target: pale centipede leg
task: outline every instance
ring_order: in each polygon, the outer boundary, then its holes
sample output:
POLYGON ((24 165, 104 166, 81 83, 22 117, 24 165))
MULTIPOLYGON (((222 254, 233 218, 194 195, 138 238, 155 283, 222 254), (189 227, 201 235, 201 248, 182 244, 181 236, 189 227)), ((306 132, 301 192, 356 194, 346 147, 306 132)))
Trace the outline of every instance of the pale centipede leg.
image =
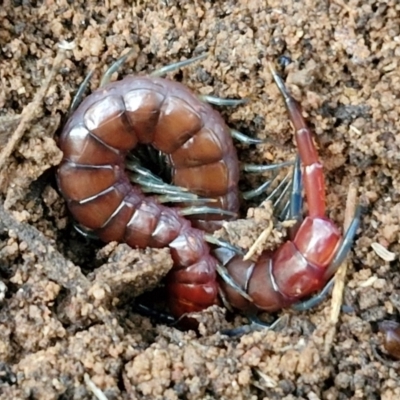
POLYGON ((282 145, 276 141, 269 138, 267 139, 257 139, 247 135, 235 129, 230 128, 230 131, 232 138, 242 143, 249 145, 250 145, 256 144, 254 145, 262 144, 271 144, 277 147, 282 147, 282 145))
POLYGON ((181 68, 203 59, 207 57, 209 55, 205 54, 204 54, 202 55, 178 62, 165 66, 152 72, 150 75, 151 76, 161 77, 170 72, 175 71, 181 68))
MULTIPOLYGON (((233 107, 244 104, 248 103, 250 101, 247 99, 230 99, 222 98, 210 95, 198 95, 198 98, 202 101, 213 105, 220 106, 229 106, 233 107)), ((240 134, 244 136, 246 135, 242 134, 240 134)))
POLYGON ((111 65, 103 75, 100 83, 99 87, 102 87, 110 82, 110 81, 112 74, 116 72, 121 66, 130 56, 134 51, 132 48, 130 51, 129 51, 124 55, 118 59, 112 64, 111 65))
MULTIPOLYGON (((68 114, 70 115, 76 110, 89 83, 94 73, 94 69, 88 73, 83 81, 80 85, 77 92, 72 100, 68 114)), ((103 76, 101 81, 100 86, 101 87, 108 83, 109 83, 111 77, 113 73, 117 71, 120 66, 125 62, 128 57, 133 53, 133 49, 119 59, 110 66, 103 76)))
POLYGON ((256 188, 254 189, 243 192, 242 191, 242 195, 243 199, 248 200, 258 196, 265 192, 274 181, 276 177, 276 174, 273 178, 265 182, 256 188))
POLYGON ((231 128, 230 131, 232 137, 237 140, 243 143, 251 145, 254 144, 262 144, 267 142, 265 140, 253 138, 244 134, 241 132, 231 128))
POLYGON ((203 204, 215 201, 215 199, 202 197, 190 192, 185 188, 165 183, 165 182, 151 171, 143 167, 135 157, 131 156, 126 163, 126 169, 135 173, 128 173, 131 182, 139 185, 144 193, 157 194, 156 198, 161 203, 178 203, 187 202, 203 204))
POLYGON ((229 250, 233 252, 232 257, 235 255, 244 255, 245 254, 243 250, 237 247, 222 239, 217 238, 211 234, 207 233, 204 234, 204 239, 209 243, 217 246, 221 248, 221 249, 216 248, 213 252, 218 255, 221 252, 225 257, 225 250, 229 250))
POLYGON ((263 165, 247 163, 242 163, 241 167, 243 171, 247 172, 251 172, 258 173, 266 172, 282 168, 283 167, 292 165, 295 163, 292 161, 285 161, 287 162, 283 162, 274 164, 263 165))
MULTIPOLYGON (((272 171, 276 170, 289 165, 293 164, 292 160, 287 162, 284 162, 276 164, 263 165, 253 164, 247 164, 249 163, 242 164, 242 169, 246 172, 253 172, 258 173, 272 171)), ((277 176, 276 172, 272 179, 265 182, 258 187, 254 189, 248 191, 242 192, 242 197, 246 200, 251 199, 258 196, 266 191, 271 184, 273 183, 277 176)), ((266 200, 271 200, 275 196, 276 196, 283 187, 284 186, 278 185, 275 191, 272 192, 270 196, 266 200)), ((288 182, 286 180, 284 183, 288 182)))
POLYGON ((98 236, 93 233, 92 231, 87 228, 83 227, 76 223, 72 223, 74 228, 79 234, 88 239, 94 240, 98 240, 98 236))
POLYGON ((280 214, 278 219, 281 221, 285 221, 290 220, 289 216, 290 212, 290 201, 287 201, 280 214))
POLYGON ((82 99, 82 97, 94 72, 94 70, 91 70, 86 76, 85 78, 80 85, 77 92, 74 97, 71 103, 68 113, 68 115, 71 115, 77 108, 82 99))
POLYGON ((235 217, 237 216, 237 213, 226 210, 225 209, 215 208, 207 206, 191 206, 189 207, 181 208, 178 213, 182 216, 186 216, 206 214, 216 214, 220 216, 235 217))
POLYGON ((229 337, 239 337, 252 332, 266 330, 271 330, 278 331, 283 330, 287 325, 288 321, 288 317, 289 316, 285 315, 279 318, 272 323, 268 324, 262 321, 254 315, 248 315, 249 321, 250 319, 250 324, 237 327, 238 328, 222 330, 220 333, 229 337))
MULTIPOLYGON (((279 207, 282 203, 283 199, 290 189, 292 185, 290 174, 287 174, 283 180, 281 182, 276 189, 278 194, 278 196, 275 201, 274 200, 273 207, 274 209, 279 207)), ((275 194, 273 191, 274 195, 271 192, 271 195, 267 197, 266 201, 267 200, 271 200, 274 198, 275 194)))

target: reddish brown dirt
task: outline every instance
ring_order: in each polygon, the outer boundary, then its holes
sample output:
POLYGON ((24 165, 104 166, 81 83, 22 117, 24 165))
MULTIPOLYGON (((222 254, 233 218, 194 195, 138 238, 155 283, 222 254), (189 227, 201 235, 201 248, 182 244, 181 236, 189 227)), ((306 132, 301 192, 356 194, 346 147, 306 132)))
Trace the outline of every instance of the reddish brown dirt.
MULTIPOLYGON (((399 366, 383 364, 372 352, 371 342, 381 351, 376 323, 384 319, 399 319, 400 305, 399 245, 400 195, 400 137, 397 133, 400 109, 400 6, 396 0, 317 0, 145 1, 130 7, 120 0, 96 1, 4 1, 0 2, 0 145, 3 151, 19 131, 19 136, 0 169, 0 189, 5 207, 0 207, 0 324, 0 399, 185 399, 398 399, 400 395, 399 366), (75 91, 87 72, 96 67, 90 89, 98 87, 100 76, 115 59, 132 47, 136 51, 117 75, 147 73, 161 66, 207 52, 208 58, 169 77, 180 80, 196 92, 234 98, 250 98, 248 105, 220 110, 230 125, 245 133, 272 141, 263 146, 237 146, 242 161, 267 162, 292 159, 296 151, 284 106, 270 75, 267 62, 274 62, 313 126, 326 172, 329 216, 342 227, 349 184, 355 184, 366 211, 351 255, 342 311, 331 346, 327 342, 331 309, 331 298, 310 312, 281 311, 287 322, 275 331, 252 332, 239 338, 226 337, 219 331, 246 322, 244 316, 227 323, 223 311, 216 307, 201 316, 200 334, 179 331, 137 315, 130 307, 133 298, 157 285, 171 266, 167 250, 138 252, 123 246, 105 245, 80 237, 73 229, 63 201, 55 188, 54 169, 62 157, 55 143, 75 91), (55 60, 59 45, 73 42, 72 50, 66 51, 44 97, 33 103, 55 60), (384 261, 371 247, 375 241, 393 253, 394 261, 384 261), (288 58, 292 61, 284 70, 283 65, 288 58)), ((263 214, 262 209, 251 214, 259 220, 263 214)), ((272 239, 281 240, 278 230, 272 239)), ((246 247, 255 238, 248 236, 246 247)))

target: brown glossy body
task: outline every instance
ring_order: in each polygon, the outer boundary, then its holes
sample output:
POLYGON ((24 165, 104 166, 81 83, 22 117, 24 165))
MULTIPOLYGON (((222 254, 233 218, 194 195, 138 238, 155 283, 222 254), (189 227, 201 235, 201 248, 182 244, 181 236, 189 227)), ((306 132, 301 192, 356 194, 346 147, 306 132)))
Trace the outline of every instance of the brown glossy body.
POLYGON ((85 99, 67 122, 60 139, 60 147, 64 154, 57 176, 59 187, 74 218, 85 228, 90 230, 102 240, 124 242, 133 247, 170 247, 175 266, 169 275, 170 303, 175 314, 202 309, 217 302, 216 260, 210 256, 208 246, 204 240, 202 231, 193 228, 189 222, 179 215, 179 211, 159 204, 155 199, 145 196, 138 187, 131 184, 125 171, 124 164, 126 155, 140 143, 151 145, 166 155, 175 185, 188 188, 191 192, 217 200, 211 205, 236 212, 238 208, 238 161, 229 130, 218 113, 207 104, 200 101, 182 84, 161 78, 128 76, 121 81, 111 83, 93 93, 85 99))
POLYGON ((388 320, 384 320, 379 325, 379 329, 384 335, 384 339, 383 344, 385 349, 389 355, 398 360, 400 360, 400 324, 397 322, 388 320))

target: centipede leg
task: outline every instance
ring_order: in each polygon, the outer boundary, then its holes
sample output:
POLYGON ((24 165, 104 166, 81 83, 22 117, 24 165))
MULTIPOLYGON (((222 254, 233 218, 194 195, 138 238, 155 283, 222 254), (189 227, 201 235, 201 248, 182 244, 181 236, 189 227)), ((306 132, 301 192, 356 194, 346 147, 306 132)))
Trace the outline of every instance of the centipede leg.
POLYGON ((275 174, 272 179, 268 180, 256 188, 243 192, 242 191, 242 195, 243 199, 248 200, 257 197, 265 192, 271 185, 275 180, 277 176, 276 174, 275 174))
POLYGON ((273 203, 273 208, 276 209, 282 205, 283 200, 290 189, 292 185, 290 174, 287 174, 274 191, 268 196, 266 200, 271 200, 271 201, 275 198, 276 198, 273 203))
POLYGON ((316 295, 304 301, 296 303, 290 307, 294 310, 300 312, 309 310, 317 306, 323 302, 325 300, 333 286, 334 282, 334 277, 332 277, 320 292, 316 295))
POLYGON ((131 156, 126 163, 126 169, 134 173, 128 173, 130 181, 139 185, 144 193, 158 194, 155 196, 160 203, 181 203, 185 202, 198 203, 202 204, 213 201, 213 199, 202 197, 190 192, 185 188, 169 184, 165 182, 151 171, 141 165, 139 161, 135 157, 131 156))
MULTIPOLYGON (((172 72, 207 57, 207 53, 199 56, 189 59, 174 63, 163 67, 152 72, 149 76, 155 76, 160 77, 170 72, 172 72)), ((107 70, 102 77, 100 84, 100 88, 110 82, 111 77, 126 61, 134 51, 133 49, 115 61, 107 70)))
POLYGON ((288 317, 289 316, 285 315, 279 318, 272 323, 268 324, 260 320, 257 316, 253 315, 248 315, 249 321, 250 319, 250 324, 237 327, 238 328, 222 330, 220 333, 229 337, 235 337, 235 338, 243 336, 245 334, 251 333, 256 331, 271 330, 278 331, 282 330, 287 326, 288 322, 288 317))
MULTIPOLYGON (((277 186, 267 197, 264 201, 273 201, 273 208, 278 209, 282 204, 282 202, 289 190, 292 185, 291 182, 290 174, 287 174, 281 181, 277 186)), ((270 180, 265 182, 257 188, 248 191, 242 192, 242 197, 246 200, 251 199, 265 192, 268 187, 273 183, 277 176, 276 175, 270 180)), ((281 207, 282 209, 281 215, 289 205, 284 205, 286 206, 281 207)))
POLYGON ((236 217, 237 213, 227 210, 219 208, 215 208, 207 206, 191 206, 189 207, 181 208, 178 213, 182 216, 186 216, 206 214, 215 214, 221 216, 232 217, 236 217))
POLYGON ((154 71, 149 75, 152 76, 161 77, 163 76, 170 72, 172 72, 191 64, 195 62, 203 59, 207 57, 209 55, 205 54, 204 54, 202 55, 178 62, 165 66, 154 71))
POLYGON ((139 314, 154 320, 158 323, 161 323, 170 326, 176 325, 177 321, 173 316, 164 312, 159 311, 152 308, 139 301, 138 302, 137 298, 133 304, 133 309, 139 314))
POLYGON ((283 167, 293 165, 293 161, 287 161, 279 163, 264 165, 255 164, 247 163, 242 163, 241 168, 244 172, 251 172, 258 173, 267 172, 279 169, 283 167))
POLYGON ((230 128, 230 132, 232 137, 236 140, 245 144, 251 145, 255 144, 256 145, 265 143, 270 142, 267 140, 257 139, 244 134, 238 130, 230 128))
POLYGON ((130 51, 129 51, 124 55, 118 59, 112 64, 111 65, 103 75, 100 83, 99 87, 102 87, 110 82, 111 77, 131 55, 134 51, 132 48, 130 51))
MULTIPOLYGON (((294 163, 290 161, 288 162, 284 162, 276 164, 265 165, 249 164, 243 164, 242 169, 246 172, 262 172, 273 171, 279 169, 288 165, 292 165, 294 163)), ((258 187, 254 189, 248 191, 242 192, 242 197, 246 200, 251 199, 258 196, 266 191, 269 187, 275 180, 277 176, 276 172, 273 177, 269 180, 263 183, 258 187)), ((267 200, 270 200, 276 196, 283 187, 283 185, 278 185, 275 191, 273 191, 267 200)), ((282 183, 287 183, 287 180, 282 183)))
POLYGON ((68 115, 70 115, 76 110, 80 103, 82 99, 83 95, 86 90, 91 78, 92 78, 94 71, 94 69, 87 74, 85 78, 80 85, 71 103, 68 113, 68 115))
MULTIPOLYGON (((248 103, 250 101, 247 99, 228 99, 210 95, 198 95, 198 98, 202 101, 213 105, 220 106, 224 106, 233 107, 244 104, 248 103)), ((240 135, 247 136, 243 134, 242 134, 240 135)), ((241 132, 235 131, 239 133, 241 132)))
POLYGON ((209 243, 219 247, 218 248, 214 250, 217 254, 219 250, 223 252, 227 250, 232 252, 231 257, 238 255, 244 255, 245 254, 243 250, 237 247, 222 239, 216 237, 211 234, 207 233, 204 234, 204 239, 209 243))
POLYGON ((345 233, 339 246, 336 252, 335 256, 330 265, 327 269, 325 273, 325 277, 328 277, 334 275, 339 267, 343 262, 351 248, 355 236, 360 224, 361 214, 362 209, 361 206, 358 206, 355 212, 355 214, 351 222, 349 227, 345 233))
POLYGON ((76 231, 81 235, 86 238, 92 240, 98 240, 98 236, 96 235, 90 230, 76 223, 73 223, 73 226, 76 231))

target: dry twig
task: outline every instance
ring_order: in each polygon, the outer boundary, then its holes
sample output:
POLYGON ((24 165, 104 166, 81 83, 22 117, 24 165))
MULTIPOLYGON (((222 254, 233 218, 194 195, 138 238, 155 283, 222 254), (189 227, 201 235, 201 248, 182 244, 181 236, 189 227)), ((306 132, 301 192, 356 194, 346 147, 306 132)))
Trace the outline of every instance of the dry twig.
POLYGON ((25 107, 20 116, 21 118, 17 127, 0 153, 0 170, 4 167, 10 156, 23 136, 26 130, 31 125, 29 124, 38 114, 38 110, 40 110, 40 105, 55 75, 66 56, 66 51, 64 48, 60 48, 54 61, 53 65, 40 89, 35 95, 31 103, 30 103, 25 107))
MULTIPOLYGON (((325 344, 325 355, 329 354, 334 338, 336 331, 336 327, 339 317, 342 305, 345 282, 348 266, 348 261, 345 260, 338 270, 335 276, 335 283, 332 294, 332 300, 330 322, 331 326, 326 335, 325 344)), ((355 185, 350 185, 346 205, 344 224, 344 230, 348 229, 354 216, 357 205, 357 189, 355 185)))

